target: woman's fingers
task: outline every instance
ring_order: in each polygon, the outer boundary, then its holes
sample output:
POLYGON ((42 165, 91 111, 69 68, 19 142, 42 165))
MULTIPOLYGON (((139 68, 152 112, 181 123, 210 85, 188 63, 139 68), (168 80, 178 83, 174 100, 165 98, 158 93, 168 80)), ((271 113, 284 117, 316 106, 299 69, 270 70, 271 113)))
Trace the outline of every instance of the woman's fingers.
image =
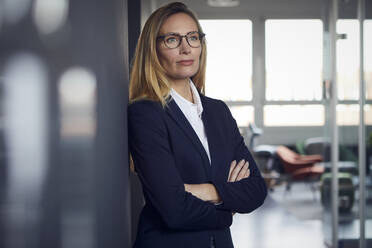
POLYGON ((243 159, 238 162, 237 164, 236 160, 232 161, 230 167, 229 173, 228 182, 233 182, 238 181, 245 178, 249 177, 250 173, 249 166, 249 162, 243 159))
POLYGON ((232 170, 231 175, 229 179, 229 182, 234 182, 236 181, 239 174, 239 173, 244 165, 245 164, 245 160, 243 159, 233 168, 233 172, 232 170))
POLYGON ((244 178, 248 177, 249 175, 247 177, 247 172, 249 171, 249 162, 247 161, 242 168, 239 173, 236 179, 236 181, 239 181, 244 178))
POLYGON ((236 165, 236 160, 233 160, 231 163, 229 173, 228 180, 230 183, 230 180, 232 172, 234 169, 236 165))

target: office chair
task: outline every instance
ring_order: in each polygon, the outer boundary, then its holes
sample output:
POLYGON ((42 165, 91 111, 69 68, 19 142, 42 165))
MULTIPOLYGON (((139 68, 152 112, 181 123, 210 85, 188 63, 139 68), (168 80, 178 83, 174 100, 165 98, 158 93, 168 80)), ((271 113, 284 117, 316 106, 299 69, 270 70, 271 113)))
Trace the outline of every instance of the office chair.
POLYGON ((276 149, 276 154, 280 161, 282 166, 283 166, 282 171, 287 177, 287 190, 290 190, 292 181, 298 181, 311 182, 320 178, 324 171, 324 167, 315 164, 322 161, 323 159, 321 155, 301 155, 291 150, 285 146, 278 146, 277 151, 276 149))

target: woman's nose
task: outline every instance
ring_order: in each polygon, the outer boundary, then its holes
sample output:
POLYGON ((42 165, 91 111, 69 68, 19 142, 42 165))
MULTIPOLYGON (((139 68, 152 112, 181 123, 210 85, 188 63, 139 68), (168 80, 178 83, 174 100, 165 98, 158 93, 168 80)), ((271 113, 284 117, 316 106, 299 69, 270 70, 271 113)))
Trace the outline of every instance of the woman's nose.
POLYGON ((191 52, 191 48, 186 39, 186 37, 183 37, 181 41, 180 48, 179 46, 180 50, 180 53, 183 54, 189 54, 191 52))

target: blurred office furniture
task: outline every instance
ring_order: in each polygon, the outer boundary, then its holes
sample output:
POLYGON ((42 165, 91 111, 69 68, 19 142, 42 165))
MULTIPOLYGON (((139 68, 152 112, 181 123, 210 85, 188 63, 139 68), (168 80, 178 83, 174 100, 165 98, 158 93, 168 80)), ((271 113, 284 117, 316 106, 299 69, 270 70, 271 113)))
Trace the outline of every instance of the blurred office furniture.
MULTIPOLYGON (((338 208, 341 214, 349 213, 353 207, 355 196, 355 187, 353 184, 353 179, 351 173, 338 173, 339 191, 339 197, 338 208)), ((330 209, 331 197, 331 185, 332 177, 331 173, 327 172, 321 176, 321 201, 324 207, 330 209)))
POLYGON ((260 145, 258 146, 253 148, 253 155, 257 164, 259 165, 261 172, 262 176, 263 176, 267 186, 269 190, 273 190, 274 186, 280 182, 281 176, 280 178, 280 173, 274 168, 278 167, 276 166, 277 162, 276 153, 277 146, 269 145, 260 145))
MULTIPOLYGON (((330 172, 331 170, 330 153, 330 149, 331 145, 329 137, 312 137, 314 138, 309 138, 304 141, 304 151, 306 155, 320 155, 323 157, 323 161, 320 163, 316 164, 325 168, 325 172, 330 172)), ((358 172, 357 164, 357 160, 356 156, 351 149, 344 145, 339 145, 340 153, 340 160, 338 163, 338 167, 340 172, 347 172, 356 175, 358 172)))
POLYGON ((329 138, 327 137, 312 137, 314 138, 309 138, 304 141, 304 148, 305 154, 310 155, 322 155, 324 163, 330 161, 330 156, 331 142, 329 138))
POLYGON ((262 173, 263 172, 273 169, 272 168, 272 163, 273 163, 272 159, 276 151, 277 146, 269 145, 258 145, 257 147, 256 142, 257 138, 263 134, 263 130, 262 129, 257 127, 254 123, 250 123, 249 122, 248 131, 250 135, 248 139, 249 139, 249 145, 248 147, 253 154, 254 157, 262 173))
POLYGON ((257 127, 254 123, 249 123, 249 130, 251 134, 249 141, 249 148, 252 149, 255 147, 255 142, 257 137, 261 136, 263 134, 263 130, 262 129, 257 127))
MULTIPOLYGON (((323 159, 323 162, 329 162, 330 160, 330 154, 331 154, 330 150, 331 145, 330 138, 328 137, 313 137, 305 140, 302 145, 300 144, 296 144, 296 148, 300 150, 302 149, 301 146, 303 146, 303 150, 304 154, 309 155, 316 155, 314 154, 322 155, 323 159)), ((339 161, 352 161, 357 162, 357 156, 353 150, 353 146, 351 145, 339 145, 340 153, 339 161)))
POLYGON ((278 172, 274 170, 275 156, 277 146, 269 145, 256 145, 257 138, 263 134, 263 129, 259 128, 253 123, 249 123, 248 130, 250 134, 249 141, 249 146, 248 146, 252 153, 264 179, 269 190, 272 190, 274 186, 278 183, 280 176, 278 172))
POLYGON ((293 181, 307 181, 316 180, 320 178, 324 171, 324 167, 315 164, 322 161, 322 156, 318 155, 301 155, 291 150, 285 146, 278 146, 276 152, 276 153, 281 163, 282 167, 282 171, 286 175, 287 179, 287 189, 289 190, 293 181))

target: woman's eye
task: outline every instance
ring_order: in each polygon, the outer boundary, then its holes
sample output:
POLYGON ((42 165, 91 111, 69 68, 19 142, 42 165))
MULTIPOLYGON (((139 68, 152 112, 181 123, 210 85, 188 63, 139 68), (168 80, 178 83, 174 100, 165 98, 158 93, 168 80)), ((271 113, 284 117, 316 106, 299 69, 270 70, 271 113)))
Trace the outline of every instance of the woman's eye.
POLYGON ((198 35, 193 35, 189 37, 189 40, 194 41, 200 40, 199 39, 198 35))
POLYGON ((175 43, 178 41, 177 37, 173 36, 171 37, 166 38, 166 41, 168 44, 175 43))

